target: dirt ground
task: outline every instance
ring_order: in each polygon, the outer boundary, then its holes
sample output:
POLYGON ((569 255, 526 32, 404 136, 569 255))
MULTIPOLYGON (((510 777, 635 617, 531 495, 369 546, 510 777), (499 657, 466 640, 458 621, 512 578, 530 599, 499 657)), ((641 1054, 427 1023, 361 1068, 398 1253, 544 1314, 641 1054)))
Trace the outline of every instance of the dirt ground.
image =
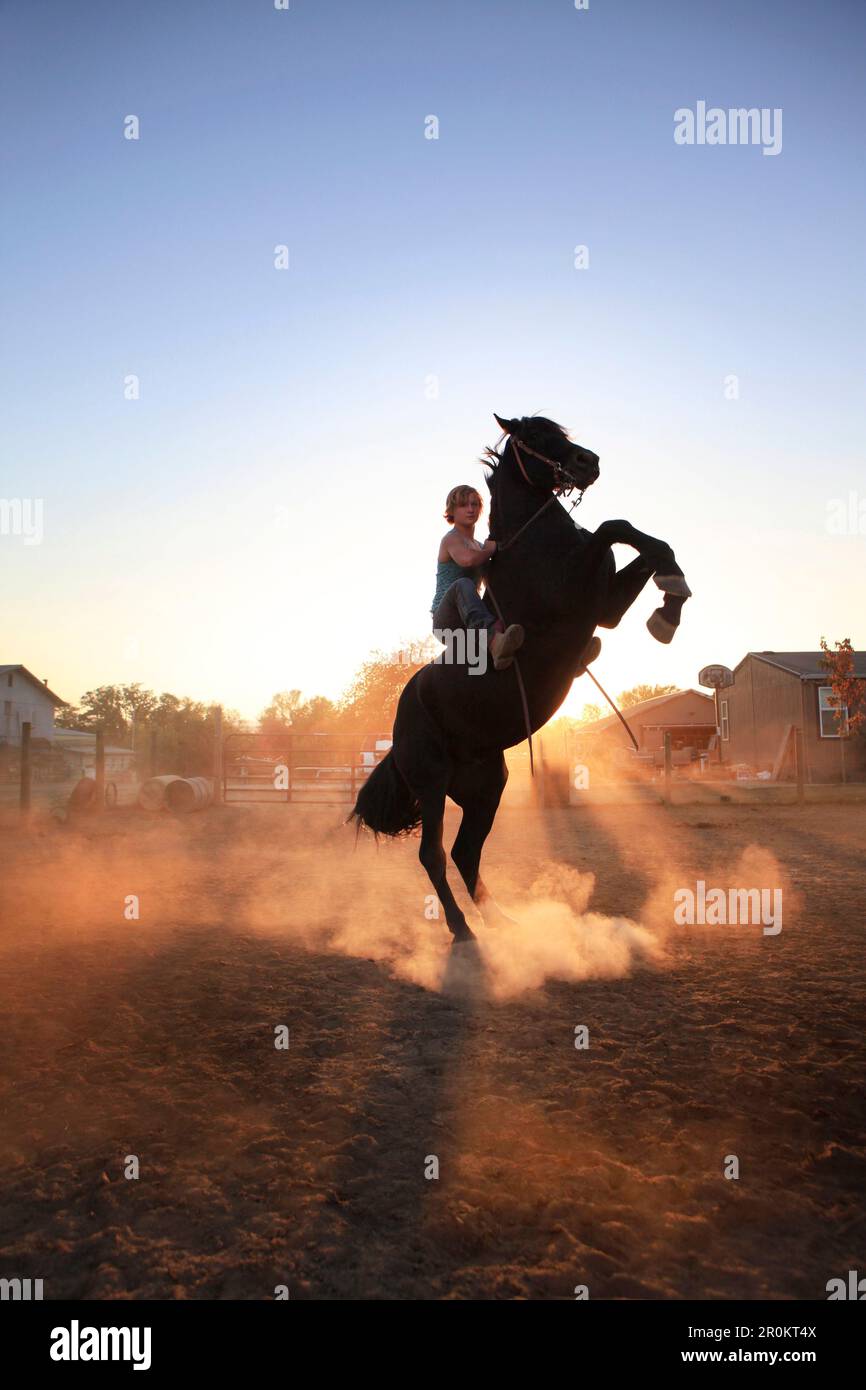
POLYGON ((591 1298, 826 1299, 826 1281, 866 1267, 866 1107, 864 954, 866 806, 668 808, 631 805, 542 812, 504 808, 487 846, 483 875, 517 925, 485 930, 468 904, 479 945, 450 950, 445 924, 435 919, 414 841, 357 844, 338 807, 230 807, 176 819, 125 811, 72 825, 0 831, 0 1004, 4 1023, 0 1155, 0 1276, 43 1278, 46 1299, 270 1299, 282 1284, 294 1299, 569 1299, 584 1284, 591 1298), (709 886, 782 888, 784 927, 674 925, 673 890, 701 879, 709 886), (739 1178, 724 1177, 729 1155, 738 1157, 739 1178), (578 1027, 588 1028, 588 1048, 575 1047, 578 1027), (289 1047, 274 1046, 281 1025, 289 1047))

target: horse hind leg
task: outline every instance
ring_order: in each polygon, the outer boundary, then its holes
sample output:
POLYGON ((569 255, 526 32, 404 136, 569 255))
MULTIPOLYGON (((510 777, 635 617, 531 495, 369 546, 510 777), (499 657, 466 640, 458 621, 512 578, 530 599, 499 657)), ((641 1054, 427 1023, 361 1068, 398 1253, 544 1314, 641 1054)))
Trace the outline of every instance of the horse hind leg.
POLYGON ((497 761, 496 774, 470 798, 464 798, 461 824, 451 850, 451 856, 487 926, 513 925, 513 921, 499 906, 480 876, 480 859, 484 843, 492 827, 507 778, 507 768, 503 757, 497 761))
POLYGON ((606 544, 620 542, 632 545, 638 552, 638 558, 614 577, 603 625, 616 626, 622 614, 646 581, 647 574, 652 573, 655 583, 665 594, 663 605, 651 615, 646 626, 655 639, 666 644, 671 641, 679 624, 683 604, 692 594, 671 547, 664 541, 639 531, 628 523, 612 522, 602 524, 593 538, 593 542, 606 544))
POLYGON ((671 642, 680 623, 682 609, 685 602, 691 595, 691 591, 678 564, 674 561, 672 565, 666 566, 664 573, 658 572, 653 575, 654 583, 664 592, 664 600, 662 606, 651 614, 646 624, 648 632, 661 643, 667 644, 671 642))
POLYGON ((689 595, 676 595, 667 591, 662 606, 651 614, 646 624, 647 628, 652 636, 661 643, 669 644, 672 640, 679 625, 682 608, 689 595))
POLYGON ((445 913, 446 921, 455 943, 473 941, 475 937, 455 899, 447 880, 446 870, 447 864, 443 843, 444 795, 435 801, 422 799, 422 833, 419 851, 419 859, 430 879, 445 913))

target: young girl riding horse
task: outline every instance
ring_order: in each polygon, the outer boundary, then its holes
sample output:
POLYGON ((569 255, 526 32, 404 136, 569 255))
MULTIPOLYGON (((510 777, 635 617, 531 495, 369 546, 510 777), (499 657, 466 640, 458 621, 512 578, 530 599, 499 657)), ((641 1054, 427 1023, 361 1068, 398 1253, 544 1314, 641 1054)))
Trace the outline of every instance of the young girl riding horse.
POLYGON ((486 574, 487 563, 496 551, 496 542, 489 539, 482 545, 474 536, 474 528, 484 507, 480 495, 472 486, 460 485, 451 489, 446 500, 444 518, 452 523, 452 529, 443 536, 439 547, 435 591, 431 608, 433 631, 438 634, 461 628, 473 628, 484 634, 496 670, 503 670, 512 665, 514 654, 524 641, 524 629, 519 623, 506 627, 495 618, 480 598, 480 585, 486 574))
MULTIPOLYGON (((488 562, 496 552, 496 542, 490 538, 482 545, 474 536, 474 528, 483 509, 483 502, 478 492, 469 485, 459 485, 450 491, 446 500, 445 519, 453 523, 452 530, 445 534, 440 542, 436 575, 436 586, 431 609, 434 635, 462 627, 479 629, 488 643, 496 671, 512 666, 515 652, 522 646, 525 634, 523 626, 517 622, 506 627, 501 620, 495 619, 480 597, 480 583, 487 578, 488 562)), ((601 652, 601 643, 597 636, 592 636, 575 673, 580 675, 601 652)))

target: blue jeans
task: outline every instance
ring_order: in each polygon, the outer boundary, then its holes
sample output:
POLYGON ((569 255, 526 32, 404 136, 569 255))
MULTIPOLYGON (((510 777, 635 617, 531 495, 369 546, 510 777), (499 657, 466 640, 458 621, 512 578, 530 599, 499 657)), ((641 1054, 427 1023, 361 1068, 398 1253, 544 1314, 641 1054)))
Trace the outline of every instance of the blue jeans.
POLYGON ((496 620, 494 616, 483 603, 473 581, 468 578, 462 578, 455 581, 447 590, 432 616, 432 626, 434 630, 452 630, 456 628, 485 628, 492 634, 496 620))

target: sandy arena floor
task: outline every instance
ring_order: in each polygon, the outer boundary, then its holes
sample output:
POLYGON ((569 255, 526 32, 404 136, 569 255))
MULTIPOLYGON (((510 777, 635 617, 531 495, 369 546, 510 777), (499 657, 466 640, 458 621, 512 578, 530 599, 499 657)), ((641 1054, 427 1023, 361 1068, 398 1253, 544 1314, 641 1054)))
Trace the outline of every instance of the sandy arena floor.
POLYGON ((519 924, 497 934, 479 927, 479 946, 452 953, 444 923, 429 918, 428 882, 417 864, 417 841, 357 846, 337 807, 237 807, 175 819, 132 813, 0 838, 0 1001, 4 1022, 0 1183, 0 1276, 44 1278, 46 1299, 268 1299, 284 1283, 293 1298, 570 1298, 579 1283, 595 1298, 826 1298, 826 1280, 866 1266, 866 1104, 864 955, 866 806, 782 808, 615 806, 544 812, 504 810, 488 843, 483 875, 519 924), (709 886, 783 887, 783 931, 767 937, 759 925, 674 927, 672 891, 701 879, 709 886), (739 1180, 722 1176, 729 1154, 739 1156, 739 1180), (138 1156, 140 1178, 124 1177, 126 1155, 138 1156), (589 1028, 589 1049, 574 1048, 576 1026, 589 1028), (289 1049, 274 1048, 277 1026, 289 1028, 289 1049), (139 897, 139 919, 124 916, 128 896, 139 897))

